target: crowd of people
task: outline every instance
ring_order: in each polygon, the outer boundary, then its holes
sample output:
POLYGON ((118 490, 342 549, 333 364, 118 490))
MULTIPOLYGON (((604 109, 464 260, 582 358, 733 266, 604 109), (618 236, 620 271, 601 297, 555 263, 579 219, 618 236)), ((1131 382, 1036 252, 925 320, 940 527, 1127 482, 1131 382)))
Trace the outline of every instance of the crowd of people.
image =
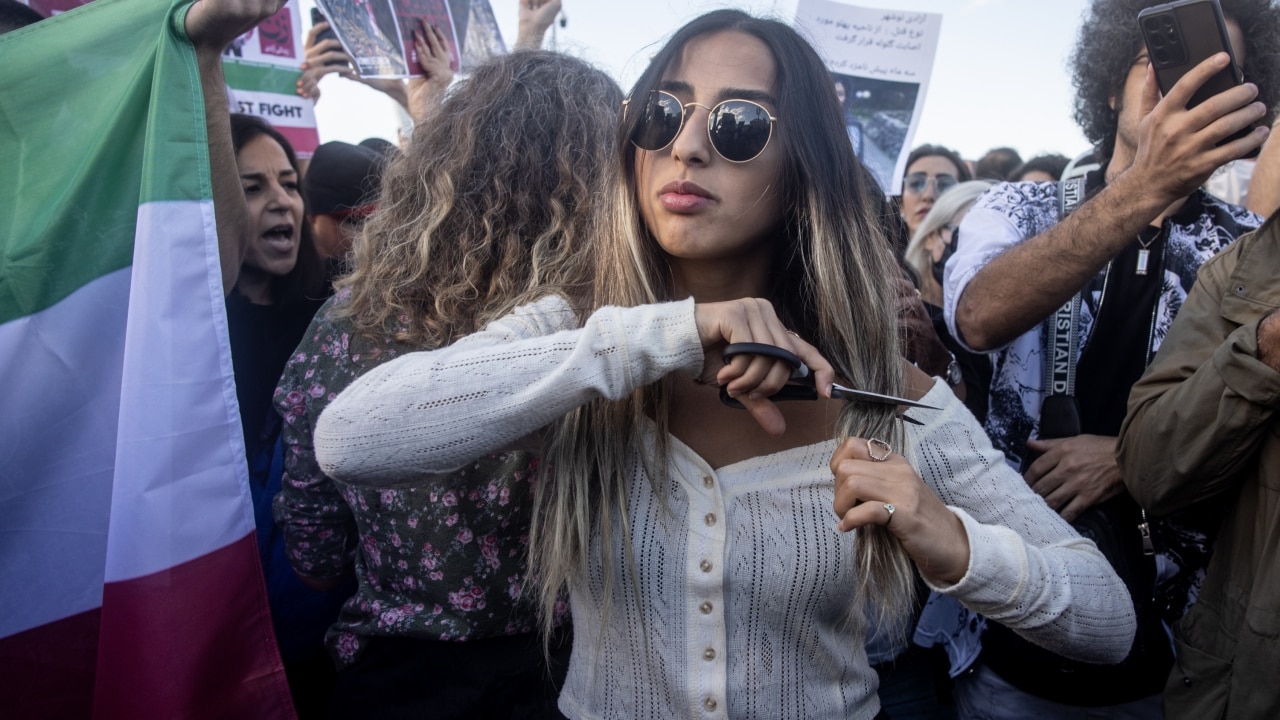
MULTIPOLYGON (((728 9, 707 13, 673 32, 628 93, 585 61, 538 49, 561 1, 520 0, 516 48, 455 78, 443 34, 427 24, 413 38, 422 75, 407 82, 361 79, 340 43, 311 28, 297 93, 317 101, 326 74, 367 83, 399 101, 414 123, 404 142, 323 143, 306 163, 267 121, 225 112, 220 73, 203 66, 231 350, 263 564, 280 651, 300 718, 814 717, 819 718, 1271 718, 1280 716, 1280 424, 1279 143, 1269 135, 1280 93, 1280 6, 1273 0, 1220 0, 1232 44, 1160 94, 1135 16, 1155 0, 1091 0, 1072 59, 1076 118, 1093 148, 1079 159, 996 148, 972 163, 947 147, 923 143, 908 155, 899 194, 890 198, 860 162, 839 85, 808 42, 788 24, 728 9), (1188 102, 1203 82, 1233 61, 1246 81, 1196 106, 1188 102)), ((235 37, 199 26, 266 18, 280 0, 197 0, 187 24, 193 39, 235 37)), ((0 23, 34 22, 14 0, 0 0, 0 23)))

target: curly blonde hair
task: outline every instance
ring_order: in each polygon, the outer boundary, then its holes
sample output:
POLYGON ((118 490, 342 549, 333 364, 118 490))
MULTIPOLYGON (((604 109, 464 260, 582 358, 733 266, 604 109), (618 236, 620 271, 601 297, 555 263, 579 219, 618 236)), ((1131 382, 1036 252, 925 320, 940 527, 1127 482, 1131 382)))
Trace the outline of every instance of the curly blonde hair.
POLYGON ((429 122, 418 127, 407 150, 391 162, 383 179, 378 209, 353 245, 351 272, 334 285, 350 289, 350 301, 338 309, 366 336, 377 338, 402 319, 407 329, 395 334, 396 340, 422 347, 444 346, 548 291, 579 299, 589 292, 592 253, 585 251, 613 216, 608 200, 617 181, 612 143, 623 94, 611 78, 582 61, 547 51, 519 51, 487 62, 454 87, 429 122))

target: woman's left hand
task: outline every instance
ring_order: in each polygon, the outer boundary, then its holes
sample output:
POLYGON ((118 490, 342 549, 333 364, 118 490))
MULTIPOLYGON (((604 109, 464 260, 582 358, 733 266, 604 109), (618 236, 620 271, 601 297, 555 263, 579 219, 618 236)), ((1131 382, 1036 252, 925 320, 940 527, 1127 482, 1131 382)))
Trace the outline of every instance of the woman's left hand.
POLYGON ((856 437, 848 439, 838 447, 829 465, 835 477, 835 512, 840 519, 838 528, 845 532, 868 525, 884 525, 902 544, 923 575, 939 584, 954 584, 966 574, 969 561, 969 542, 963 524, 924 483, 905 458, 874 441, 856 437), (872 449, 877 457, 889 455, 882 460, 873 459, 872 449))

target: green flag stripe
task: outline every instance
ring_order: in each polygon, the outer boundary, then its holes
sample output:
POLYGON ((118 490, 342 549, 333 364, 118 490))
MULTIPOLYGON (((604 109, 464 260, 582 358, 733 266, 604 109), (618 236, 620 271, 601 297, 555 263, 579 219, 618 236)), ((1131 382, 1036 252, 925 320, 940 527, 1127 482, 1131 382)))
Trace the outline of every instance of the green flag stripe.
POLYGON ((136 217, 140 201, 210 199, 203 107, 193 49, 180 35, 181 10, 170 23, 171 3, 133 0, 98 0, 39 23, 0 42, 0 67, 5 68, 5 91, 0 94, 0 165, 10 182, 0 183, 0 324, 51 307, 91 280, 131 264, 136 217), (51 85, 50 78, 67 78, 51 85))
POLYGON ((244 63, 227 60, 224 64, 224 73, 227 84, 234 88, 282 94, 291 96, 296 95, 296 84, 301 74, 300 70, 283 68, 276 66, 261 65, 244 63))

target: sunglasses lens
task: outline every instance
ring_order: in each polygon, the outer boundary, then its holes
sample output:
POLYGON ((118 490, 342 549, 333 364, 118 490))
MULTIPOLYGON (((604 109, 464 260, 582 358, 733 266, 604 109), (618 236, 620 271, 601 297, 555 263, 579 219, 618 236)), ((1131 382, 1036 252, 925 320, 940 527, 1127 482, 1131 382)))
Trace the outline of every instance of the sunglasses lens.
POLYGON ((772 123, 767 109, 750 101, 730 100, 717 105, 709 115, 709 132, 713 145, 719 154, 730 161, 743 162, 753 159, 763 151, 771 137, 772 123))
POLYGON ((927 186, 928 182, 928 177, 923 173, 914 173, 907 175, 904 179, 904 188, 914 194, 919 194, 923 192, 927 186))
POLYGON ((957 184, 957 178, 948 174, 937 175, 935 179, 938 194, 940 195, 955 187, 957 184))
POLYGON ((633 132, 631 140, 639 149, 653 151, 660 150, 670 144, 678 134, 681 126, 683 110, 677 98, 664 92, 655 92, 650 94, 650 101, 642 107, 640 116, 633 132))

